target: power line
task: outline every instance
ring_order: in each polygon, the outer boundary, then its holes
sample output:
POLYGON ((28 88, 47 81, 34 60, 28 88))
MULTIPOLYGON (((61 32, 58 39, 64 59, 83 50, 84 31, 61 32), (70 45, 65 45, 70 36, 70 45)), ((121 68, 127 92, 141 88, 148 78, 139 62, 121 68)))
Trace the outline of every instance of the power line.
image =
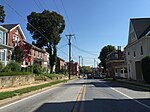
POLYGON ((58 48, 60 49, 68 45, 69 44, 66 44, 60 47, 58 48))
POLYGON ((81 51, 88 54, 93 55, 95 56, 96 55, 88 51, 82 49, 73 44, 72 45, 72 46, 80 51, 81 51))
MULTIPOLYGON (((68 23, 70 27, 70 31, 72 31, 73 33, 73 29, 70 22, 67 12, 64 5, 62 0, 60 0, 65 14, 66 16, 67 21, 68 19, 68 23)), ((71 33, 72 32, 70 32, 70 33, 71 33)))
POLYGON ((38 3, 37 4, 36 0, 34 0, 34 1, 36 5, 39 9, 40 10, 42 11, 42 9, 38 3))

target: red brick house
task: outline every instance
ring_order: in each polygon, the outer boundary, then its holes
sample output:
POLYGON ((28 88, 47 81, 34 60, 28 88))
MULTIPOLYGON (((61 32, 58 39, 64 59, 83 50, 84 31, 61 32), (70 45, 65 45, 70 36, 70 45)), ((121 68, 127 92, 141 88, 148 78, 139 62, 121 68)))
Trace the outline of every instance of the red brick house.
POLYGON ((2 26, 9 31, 7 32, 6 36, 8 45, 14 47, 18 44, 19 41, 24 42, 22 41, 26 40, 26 38, 24 34, 20 25, 18 24, 2 24, 4 25, 0 25, 2 26))
POLYGON ((25 54, 25 59, 23 63, 22 62, 22 67, 25 67, 29 65, 38 64, 42 66, 43 68, 44 66, 44 53, 45 53, 47 52, 29 43, 24 41, 23 44, 25 47, 27 51, 27 54, 25 54))
POLYGON ((11 59, 12 52, 15 46, 18 45, 19 40, 21 42, 23 42, 26 38, 24 34, 20 25, 18 24, 4 24, 0 26, 0 60, 4 65, 8 65, 7 64, 11 59))
MULTIPOLYGON (((71 75, 73 75, 78 76, 79 74, 79 64, 76 62, 70 62, 70 71, 71 75)), ((69 62, 66 63, 68 68, 69 65, 69 62)))
POLYGON ((118 51, 111 52, 111 53, 107 55, 106 65, 107 75, 108 77, 117 78, 115 77, 122 78, 127 78, 127 68, 124 57, 124 52, 120 50, 122 49, 120 49, 116 50, 118 51))
POLYGON ((61 59, 63 58, 57 57, 56 69, 56 73, 58 73, 63 69, 65 68, 65 60, 61 59))

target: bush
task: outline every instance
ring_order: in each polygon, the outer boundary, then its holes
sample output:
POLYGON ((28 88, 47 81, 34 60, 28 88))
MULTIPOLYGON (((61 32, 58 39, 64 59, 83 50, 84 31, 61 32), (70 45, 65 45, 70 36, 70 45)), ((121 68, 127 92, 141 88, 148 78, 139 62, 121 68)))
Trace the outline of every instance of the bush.
POLYGON ((34 65, 33 66, 33 73, 37 74, 41 74, 42 72, 42 67, 40 65, 36 64, 34 65))
POLYGON ((21 67, 19 63, 14 61, 9 62, 3 69, 2 72, 11 72, 12 71, 17 72, 21 71, 21 67))
POLYGON ((142 61, 142 69, 143 77, 146 82, 150 83, 150 56, 147 56, 143 58, 142 61))
POLYGON ((0 73, 2 71, 3 67, 3 63, 1 61, 0 63, 0 73))

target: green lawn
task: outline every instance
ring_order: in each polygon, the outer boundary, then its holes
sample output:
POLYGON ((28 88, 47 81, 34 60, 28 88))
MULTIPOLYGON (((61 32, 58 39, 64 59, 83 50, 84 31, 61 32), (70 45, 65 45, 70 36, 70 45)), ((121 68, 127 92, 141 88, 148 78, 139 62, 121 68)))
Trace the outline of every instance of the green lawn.
POLYGON ((36 86, 29 87, 21 89, 20 89, 13 91, 1 92, 0 95, 0 100, 7 99, 5 98, 10 98, 14 96, 19 95, 33 91, 41 89, 47 87, 49 87, 56 84, 68 81, 69 80, 58 80, 53 82, 52 82, 40 85, 36 86))

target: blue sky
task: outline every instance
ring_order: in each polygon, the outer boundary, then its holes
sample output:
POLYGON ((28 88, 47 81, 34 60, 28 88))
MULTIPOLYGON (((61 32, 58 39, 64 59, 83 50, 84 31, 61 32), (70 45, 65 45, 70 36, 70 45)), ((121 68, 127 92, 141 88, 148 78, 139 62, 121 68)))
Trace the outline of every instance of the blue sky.
POLYGON ((72 39, 72 44, 75 46, 72 46, 72 58, 74 61, 78 61, 78 57, 82 55, 84 65, 88 65, 93 66, 95 57, 96 63, 100 61, 97 58, 101 49, 102 48, 107 45, 120 46, 125 47, 127 43, 128 38, 129 22, 130 18, 139 18, 150 17, 150 0, 23 0, 5 0, 23 17, 21 17, 17 14, 2 0, 0 0, 0 4, 3 5, 6 13, 5 23, 20 23, 23 30, 26 36, 28 42, 32 42, 32 38, 30 34, 26 29, 27 19, 27 15, 34 11, 37 12, 41 12, 45 9, 52 11, 55 11, 61 14, 64 18, 66 22, 66 28, 61 36, 62 38, 58 46, 62 50, 58 50, 58 56, 68 61, 68 55, 67 57, 68 52, 67 39, 65 36, 67 34, 75 34, 75 38, 72 39), (83 50, 89 51, 85 53, 80 50, 73 47, 76 46, 83 50), (64 4, 64 9, 62 4, 62 3, 64 4))

